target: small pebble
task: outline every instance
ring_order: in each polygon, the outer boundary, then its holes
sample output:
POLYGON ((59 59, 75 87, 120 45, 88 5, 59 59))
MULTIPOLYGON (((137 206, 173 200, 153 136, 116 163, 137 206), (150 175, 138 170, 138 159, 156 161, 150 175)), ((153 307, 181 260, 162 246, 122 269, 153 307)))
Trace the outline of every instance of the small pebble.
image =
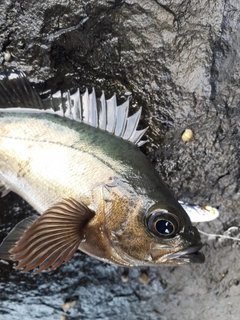
POLYGON ((123 273, 121 277, 122 282, 128 282, 129 278, 128 279, 128 274, 124 273, 123 273))
POLYGON ((139 279, 140 279, 140 280, 143 284, 147 284, 148 280, 148 274, 146 272, 142 272, 139 279))
POLYGON ((188 141, 192 140, 193 136, 193 133, 191 129, 186 129, 182 135, 182 139, 184 142, 188 142, 188 141))
POLYGON ((234 285, 238 286, 239 284, 239 280, 236 279, 233 281, 234 285))
POLYGON ((7 63, 11 58, 11 53, 8 51, 7 50, 4 54, 4 59, 7 63))
POLYGON ((60 320, 67 320, 67 317, 65 315, 61 315, 60 318, 60 320))
POLYGON ((63 303, 65 304, 62 306, 63 311, 65 312, 69 310, 69 309, 73 307, 77 304, 77 300, 73 300, 75 301, 63 303))
POLYGON ((18 47, 22 49, 23 47, 24 49, 24 45, 25 45, 23 41, 20 40, 17 45, 18 45, 18 47))

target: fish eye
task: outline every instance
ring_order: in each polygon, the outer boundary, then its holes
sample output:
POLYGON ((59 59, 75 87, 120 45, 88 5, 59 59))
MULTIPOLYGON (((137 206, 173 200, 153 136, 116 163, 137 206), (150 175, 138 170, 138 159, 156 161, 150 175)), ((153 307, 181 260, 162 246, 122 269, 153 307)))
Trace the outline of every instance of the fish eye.
POLYGON ((153 210, 147 217, 147 226, 150 232, 159 237, 164 238, 173 238, 179 231, 180 223, 178 217, 174 214, 170 213, 166 210, 153 210))

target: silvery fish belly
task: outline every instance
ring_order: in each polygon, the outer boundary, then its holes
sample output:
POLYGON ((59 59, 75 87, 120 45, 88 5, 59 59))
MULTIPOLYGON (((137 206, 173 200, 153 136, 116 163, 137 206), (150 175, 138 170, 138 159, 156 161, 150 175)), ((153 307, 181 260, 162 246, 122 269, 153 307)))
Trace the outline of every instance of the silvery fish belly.
POLYGON ((11 71, 0 74, 0 190, 4 196, 9 190, 17 193, 36 209, 39 215, 32 216, 22 221, 6 236, 0 247, 0 258, 18 262, 16 269, 20 269, 24 272, 35 269, 37 273, 47 269, 52 270, 71 259, 78 249, 98 259, 114 264, 127 267, 140 266, 177 265, 191 262, 204 263, 204 256, 200 251, 202 245, 198 231, 192 224, 187 214, 166 186, 147 158, 142 154, 138 147, 145 142, 141 139, 146 130, 137 130, 141 109, 129 118, 128 114, 129 100, 117 107, 116 97, 106 100, 104 94, 97 99, 94 90, 90 93, 86 90, 82 95, 78 89, 74 94, 59 92, 42 101, 23 73, 11 71))

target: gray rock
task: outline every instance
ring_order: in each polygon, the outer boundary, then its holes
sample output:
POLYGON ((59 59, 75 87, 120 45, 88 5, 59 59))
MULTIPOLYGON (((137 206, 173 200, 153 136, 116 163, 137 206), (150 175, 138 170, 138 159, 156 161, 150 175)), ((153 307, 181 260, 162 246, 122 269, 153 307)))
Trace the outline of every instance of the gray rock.
MULTIPOLYGON (((0 59, 3 69, 12 68, 24 71, 41 94, 51 91, 95 86, 97 90, 104 89, 109 96, 115 91, 119 97, 131 96, 132 109, 143 106, 142 127, 149 125, 148 135, 149 143, 143 149, 179 199, 191 202, 219 207, 220 218, 214 222, 198 225, 199 229, 209 233, 222 233, 231 227, 240 225, 239 209, 240 201, 239 183, 240 171, 239 125, 240 77, 240 0, 185 1, 179 0, 73 1, 54 0, 38 1, 20 1, 6 0, 0 2, 0 59), (188 142, 182 142, 181 135, 186 128, 192 129, 195 138, 188 142), (12 54, 10 60, 6 59, 7 50, 12 54)), ((35 276, 14 271, 11 265, 0 264, 0 318, 6 320, 59 319, 64 313, 61 308, 66 301, 77 301, 76 305, 67 311, 67 319, 132 319, 159 319, 163 320, 180 319, 239 319, 240 310, 239 299, 239 244, 230 240, 203 239, 208 245, 204 249, 206 256, 206 264, 168 268, 145 268, 149 278, 146 284, 140 281, 141 268, 131 269, 128 276, 121 277, 127 271, 97 261, 81 253, 77 254, 71 262, 55 271, 35 276)), ((32 209, 16 195, 10 194, 0 200, 0 241, 18 221, 32 213, 32 209)))

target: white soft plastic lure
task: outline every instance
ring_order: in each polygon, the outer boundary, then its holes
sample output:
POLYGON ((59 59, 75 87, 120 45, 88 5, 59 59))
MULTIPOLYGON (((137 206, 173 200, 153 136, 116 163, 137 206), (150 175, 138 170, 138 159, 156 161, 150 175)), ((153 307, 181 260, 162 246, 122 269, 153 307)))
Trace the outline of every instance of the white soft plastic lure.
POLYGON ((201 206, 194 204, 190 204, 180 201, 179 202, 184 209, 187 213, 192 223, 204 222, 208 222, 214 220, 219 217, 219 212, 216 208, 209 206, 201 206))

